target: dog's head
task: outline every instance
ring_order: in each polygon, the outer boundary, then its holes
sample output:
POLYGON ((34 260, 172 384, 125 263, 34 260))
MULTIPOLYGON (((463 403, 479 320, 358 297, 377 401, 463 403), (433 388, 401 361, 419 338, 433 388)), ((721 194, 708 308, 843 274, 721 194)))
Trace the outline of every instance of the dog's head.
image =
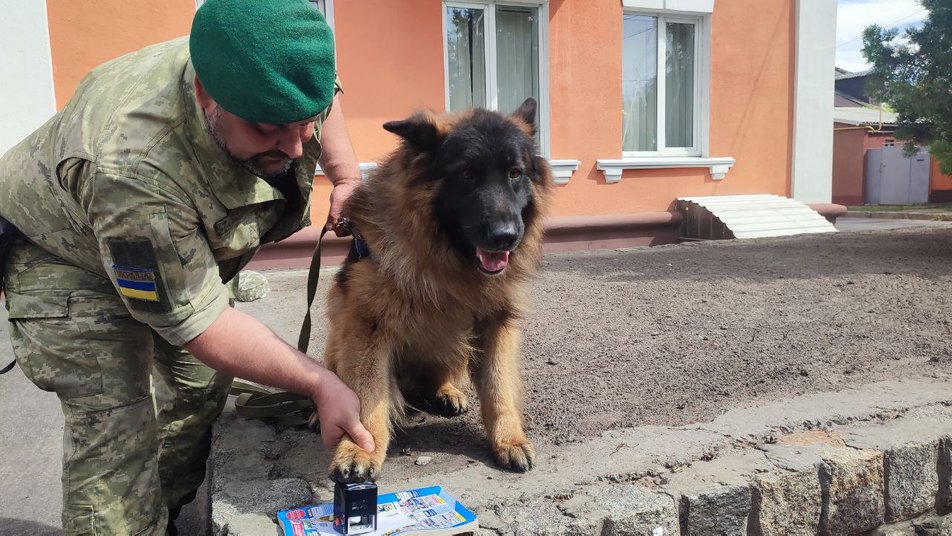
POLYGON ((511 116, 480 109, 447 119, 427 113, 419 113, 405 120, 385 123, 384 128, 402 137, 413 151, 425 156, 426 168, 424 180, 434 182, 435 192, 432 209, 441 231, 460 255, 486 275, 498 275, 505 270, 524 237, 528 224, 538 217, 538 209, 535 188, 548 180, 547 162, 536 151, 535 132, 536 101, 529 97, 511 116))

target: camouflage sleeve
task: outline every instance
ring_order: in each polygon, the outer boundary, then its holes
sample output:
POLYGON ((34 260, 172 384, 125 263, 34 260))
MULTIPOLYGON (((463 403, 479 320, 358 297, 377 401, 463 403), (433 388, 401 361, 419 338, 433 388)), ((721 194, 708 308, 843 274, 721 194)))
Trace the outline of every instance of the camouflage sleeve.
POLYGON ((199 214, 184 192, 165 190, 160 184, 172 185, 171 181, 161 181, 107 174, 100 172, 83 188, 80 197, 99 245, 105 269, 133 317, 151 327, 171 344, 181 346, 195 338, 211 325, 228 305, 229 295, 220 278, 217 264, 201 229, 199 214))

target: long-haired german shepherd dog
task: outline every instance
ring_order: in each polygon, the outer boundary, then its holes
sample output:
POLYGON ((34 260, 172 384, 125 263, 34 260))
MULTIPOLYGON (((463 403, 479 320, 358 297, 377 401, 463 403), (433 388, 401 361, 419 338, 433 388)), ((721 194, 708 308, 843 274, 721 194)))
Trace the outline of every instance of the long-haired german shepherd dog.
POLYGON ((497 461, 504 467, 523 472, 531 469, 535 453, 523 430, 522 389, 518 359, 525 282, 536 270, 541 256, 542 218, 553 185, 548 162, 538 154, 534 140, 536 101, 530 97, 511 116, 479 109, 457 114, 418 113, 405 120, 385 123, 384 128, 402 138, 401 146, 384 161, 350 199, 344 212, 367 247, 353 247, 328 295, 329 332, 324 363, 359 395, 362 421, 375 438, 376 450, 368 454, 345 436, 337 448, 330 471, 337 481, 374 480, 379 474, 390 442, 393 422, 402 419, 405 400, 422 400, 446 416, 467 411, 466 395, 453 384, 469 375, 478 393, 484 426, 497 461))

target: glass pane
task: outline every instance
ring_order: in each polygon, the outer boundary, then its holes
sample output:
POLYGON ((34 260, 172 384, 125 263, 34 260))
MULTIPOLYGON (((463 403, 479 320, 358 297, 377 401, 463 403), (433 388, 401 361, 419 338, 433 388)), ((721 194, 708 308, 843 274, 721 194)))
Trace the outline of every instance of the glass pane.
POLYGON ((623 151, 657 151, 657 18, 637 15, 625 15, 623 31, 623 71, 622 75, 623 105, 623 151))
POLYGON ((447 7, 447 44, 450 111, 454 111, 474 107, 486 107, 486 80, 484 10, 468 8, 447 7))
POLYGON ((539 82, 538 78, 539 66, 539 31, 537 9, 508 6, 501 6, 496 8, 496 16, 498 109, 503 112, 512 112, 527 98, 531 96, 539 100, 539 82))
POLYGON ((666 25, 665 94, 665 146, 670 147, 693 147, 694 141, 695 35, 695 24, 669 23, 666 25))

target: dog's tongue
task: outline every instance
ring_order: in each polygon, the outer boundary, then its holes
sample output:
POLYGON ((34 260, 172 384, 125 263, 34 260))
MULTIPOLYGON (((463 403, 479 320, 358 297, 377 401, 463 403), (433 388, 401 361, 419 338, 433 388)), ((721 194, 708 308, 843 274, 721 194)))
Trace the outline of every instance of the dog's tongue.
POLYGON ((483 269, 489 272, 497 272, 502 270, 508 266, 509 256, 509 251, 496 252, 492 252, 477 248, 477 256, 483 269))

